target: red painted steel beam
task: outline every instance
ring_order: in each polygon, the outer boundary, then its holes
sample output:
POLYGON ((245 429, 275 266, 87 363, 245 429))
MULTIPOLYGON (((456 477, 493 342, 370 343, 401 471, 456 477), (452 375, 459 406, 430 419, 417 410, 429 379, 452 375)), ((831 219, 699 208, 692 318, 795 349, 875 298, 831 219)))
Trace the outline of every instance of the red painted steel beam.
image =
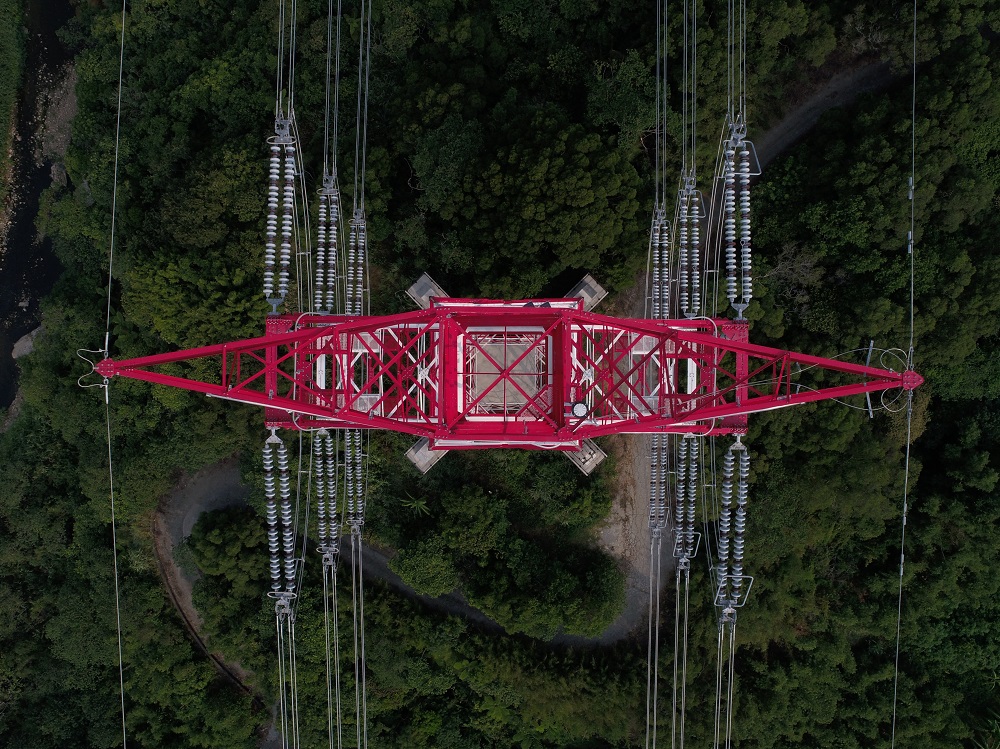
POLYGON ((262 337, 121 361, 106 359, 95 367, 103 377, 121 376, 265 407, 269 425, 303 429, 318 426, 393 430, 430 438, 435 444, 477 447, 506 445, 538 449, 573 449, 584 438, 617 433, 743 433, 748 414, 816 401, 897 388, 912 390, 923 381, 915 371, 898 372, 751 344, 746 323, 738 321, 618 319, 583 311, 580 303, 568 300, 526 300, 518 301, 435 299, 428 310, 381 317, 322 315, 270 316, 262 337), (159 370, 161 366, 210 359, 219 375, 206 381, 159 370), (795 379, 800 371, 818 372, 849 381, 810 385, 795 379))

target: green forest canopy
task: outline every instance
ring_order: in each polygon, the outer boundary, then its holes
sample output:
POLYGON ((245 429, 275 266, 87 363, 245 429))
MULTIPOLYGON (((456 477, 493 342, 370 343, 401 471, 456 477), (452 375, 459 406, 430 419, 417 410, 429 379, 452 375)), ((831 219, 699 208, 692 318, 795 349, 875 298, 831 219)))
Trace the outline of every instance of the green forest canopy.
MULTIPOLYGON (((456 295, 560 293, 584 269, 615 290, 630 286, 644 260, 652 186, 642 140, 651 120, 652 25, 629 2, 444 2, 376 3, 369 207, 375 242, 376 308, 394 312, 410 279, 426 269, 456 295)), ((614 614, 621 574, 587 544, 588 532, 608 509, 611 468, 586 481, 552 458, 518 453, 453 455, 423 479, 407 472, 396 440, 378 442, 372 532, 399 551, 397 570, 419 588, 434 594, 455 584, 517 637, 488 634, 375 588, 371 607, 373 732, 386 746, 631 746, 642 738, 642 644, 570 649, 545 643, 559 627, 591 635, 614 614)), ((898 739, 909 747, 996 745, 998 641, 996 520, 998 381, 995 368, 997 194, 997 11, 982 0, 941 0, 920 5, 917 141, 917 367, 929 377, 918 397, 906 574, 898 739)), ((71 186, 48 193, 40 220, 67 272, 45 305, 46 335, 23 367, 23 412, 0 439, 0 608, 0 735, 7 746, 110 747, 120 744, 103 415, 99 399, 74 387, 82 368, 71 352, 100 340, 109 223, 118 43, 117 8, 82 2, 63 36, 76 52, 80 109, 67 162, 71 186)), ((825 404, 755 418, 749 440, 755 459, 748 559, 758 582, 740 622, 738 740, 746 747, 863 746, 886 743, 891 714, 903 423, 825 404)), ((133 1, 129 15, 112 347, 121 357, 255 334, 266 309, 259 297, 264 153, 271 99, 273 2, 133 1)), ((906 181, 909 161, 909 9, 893 4, 762 0, 751 4, 751 109, 776 119, 797 95, 836 70, 883 58, 901 75, 888 88, 832 113, 762 177, 756 195, 759 300, 754 311, 754 339, 829 355, 877 340, 898 345, 907 335, 906 181)), ((192 645, 161 590, 148 531, 151 514, 178 474, 241 451, 251 468, 260 446, 258 413, 125 381, 111 391, 122 561, 128 730, 134 746, 250 747, 267 714, 221 681, 192 645)), ((197 594, 213 646, 250 667, 264 696, 273 688, 268 612, 261 599, 260 525, 246 512, 205 518, 190 541, 190 554, 205 573, 197 594)), ((708 742, 714 617, 703 602, 695 644, 689 740, 708 742)), ((716 132, 723 93, 721 15, 705 13, 700 49, 703 132, 716 132)), ((318 153, 321 63, 308 53, 300 66, 298 106, 309 155, 318 153)), ((326 2, 301 2, 301 50, 322 49, 326 2)))

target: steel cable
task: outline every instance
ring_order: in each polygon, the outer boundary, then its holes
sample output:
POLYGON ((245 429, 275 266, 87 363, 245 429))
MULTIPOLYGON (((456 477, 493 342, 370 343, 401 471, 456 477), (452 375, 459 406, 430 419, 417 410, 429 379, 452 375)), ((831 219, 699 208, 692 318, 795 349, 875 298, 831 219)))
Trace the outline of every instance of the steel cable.
MULTIPOLYGON (((106 379, 103 384, 104 391, 108 458, 109 491, 111 518, 116 627, 120 696, 121 727, 123 742, 123 747, 127 747, 126 714, 124 695, 123 641, 121 619, 120 587, 117 545, 117 532, 113 462, 110 419, 110 405, 109 384, 106 379)), ((124 53, 127 12, 126 2, 123 0, 120 19, 121 24, 114 152, 112 198, 106 309, 106 326, 103 351, 105 358, 109 356, 111 301, 114 256, 117 224, 117 196, 118 188, 124 60, 124 53)))
MULTIPOLYGON (((907 429, 904 471, 903 502, 901 523, 896 633, 894 664, 891 737, 890 747, 894 747, 896 735, 902 612, 903 588, 905 565, 905 535, 908 512, 909 474, 912 434, 913 390, 907 392, 907 429)), ((911 169, 908 195, 910 203, 910 226, 908 234, 908 250, 910 277, 909 321, 910 325, 907 359, 907 367, 912 369, 914 356, 914 284, 915 190, 915 133, 917 66, 917 0, 913 1, 912 38, 911 123, 911 169)))

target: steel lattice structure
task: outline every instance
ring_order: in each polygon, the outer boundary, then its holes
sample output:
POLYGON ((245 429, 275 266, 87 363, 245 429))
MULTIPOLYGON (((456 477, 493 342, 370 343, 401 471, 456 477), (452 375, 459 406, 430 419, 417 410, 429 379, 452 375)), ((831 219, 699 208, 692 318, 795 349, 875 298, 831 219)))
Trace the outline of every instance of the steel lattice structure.
POLYGON ((899 372, 750 344, 746 320, 686 320, 621 319, 584 311, 580 298, 505 301, 435 298, 428 309, 388 316, 270 315, 262 337, 121 361, 106 359, 96 367, 103 377, 122 376, 266 407, 268 426, 296 429, 324 427, 392 430, 429 438, 432 449, 498 447, 576 450, 583 439, 621 433, 743 434, 748 414, 809 402, 898 388, 910 391, 923 381, 914 371, 899 372), (158 370, 159 366, 199 360, 211 360, 214 378, 196 379, 158 370), (804 384, 801 372, 822 372, 820 387, 804 384))

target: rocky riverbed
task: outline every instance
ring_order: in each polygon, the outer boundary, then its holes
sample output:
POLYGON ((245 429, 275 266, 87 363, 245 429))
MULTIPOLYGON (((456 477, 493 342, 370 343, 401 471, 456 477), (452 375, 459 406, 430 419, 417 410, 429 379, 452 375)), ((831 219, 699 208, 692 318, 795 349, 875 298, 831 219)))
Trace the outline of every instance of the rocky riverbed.
POLYGON ((13 354, 15 343, 39 326, 41 320, 40 301, 51 290, 61 271, 49 241, 36 230, 41 193, 54 182, 66 183, 66 172, 62 162, 70 141, 72 120, 76 111, 75 86, 76 76, 67 52, 55 33, 72 15, 72 8, 67 0, 27 0, 25 10, 27 33, 25 75, 13 120, 12 167, 7 195, 0 212, 0 408, 10 407, 16 395, 17 370, 13 354))

